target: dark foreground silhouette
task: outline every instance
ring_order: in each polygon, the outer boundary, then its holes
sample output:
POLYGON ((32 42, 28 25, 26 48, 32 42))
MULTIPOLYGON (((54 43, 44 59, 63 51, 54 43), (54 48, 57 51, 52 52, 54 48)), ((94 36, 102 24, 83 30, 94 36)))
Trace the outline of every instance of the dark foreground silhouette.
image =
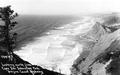
POLYGON ((50 71, 46 69, 43 69, 42 67, 35 65, 33 65, 28 62, 21 59, 20 57, 13 53, 13 56, 12 61, 10 58, 8 52, 4 52, 0 51, 0 75, 63 75, 61 74, 56 72, 50 71))

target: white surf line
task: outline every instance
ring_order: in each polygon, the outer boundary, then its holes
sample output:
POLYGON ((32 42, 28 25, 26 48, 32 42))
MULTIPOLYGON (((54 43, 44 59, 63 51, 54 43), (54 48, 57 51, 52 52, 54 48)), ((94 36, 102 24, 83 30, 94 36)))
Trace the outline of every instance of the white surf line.
POLYGON ((94 23, 93 19, 89 18, 86 18, 81 21, 75 22, 74 22, 70 24, 65 25, 61 27, 59 27, 55 30, 51 30, 45 34, 49 34, 41 37, 37 37, 35 41, 30 43, 26 44, 26 46, 22 47, 21 50, 13 52, 15 53, 21 57, 23 59, 33 64, 42 66, 49 69, 50 70, 52 70, 63 73, 63 74, 70 75, 70 69, 75 59, 79 56, 82 51, 82 43, 81 45, 78 41, 74 40, 76 39, 76 35, 79 36, 77 35, 81 36, 80 35, 85 33, 89 31, 94 24, 94 23))

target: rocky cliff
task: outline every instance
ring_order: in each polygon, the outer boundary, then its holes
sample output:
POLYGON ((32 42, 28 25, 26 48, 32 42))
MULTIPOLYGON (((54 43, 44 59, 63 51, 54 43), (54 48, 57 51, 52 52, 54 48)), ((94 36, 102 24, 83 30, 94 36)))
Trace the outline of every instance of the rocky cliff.
POLYGON ((119 66, 120 62, 119 58, 120 52, 120 31, 119 16, 113 15, 108 15, 106 16, 101 17, 103 18, 99 18, 103 21, 102 22, 100 21, 96 21, 96 23, 89 32, 88 32, 81 37, 80 38, 80 43, 84 43, 84 46, 83 51, 80 55, 76 60, 73 65, 71 70, 73 75, 120 75, 119 70, 119 66), (87 38, 88 37, 90 38, 87 38), (86 38, 88 39, 85 39, 86 38))
MULTIPOLYGON (((119 69, 118 65, 115 67, 110 64, 118 64, 120 63, 114 61, 119 61, 119 47, 120 29, 119 17, 120 16, 111 14, 109 15, 105 15, 93 17, 94 16, 86 16, 82 19, 72 23, 64 25, 60 27, 56 27, 52 30, 49 30, 49 31, 45 33, 45 35, 35 38, 35 39, 33 42, 29 43, 22 47, 19 51, 15 51, 14 53, 15 53, 21 57, 23 59, 33 64, 41 66, 44 68, 65 74, 66 75, 71 75, 69 74, 76 75, 105 75, 110 74, 115 75, 114 73, 119 69)), ((118 74, 116 74, 116 75, 120 75, 118 74)))

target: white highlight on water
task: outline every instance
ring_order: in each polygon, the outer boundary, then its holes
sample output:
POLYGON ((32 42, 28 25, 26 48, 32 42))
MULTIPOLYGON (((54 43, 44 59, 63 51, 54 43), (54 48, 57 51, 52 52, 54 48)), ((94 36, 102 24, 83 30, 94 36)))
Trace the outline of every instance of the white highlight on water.
POLYGON ((23 47, 22 46, 21 50, 13 52, 15 53, 21 57, 23 59, 33 64, 41 66, 50 70, 52 70, 63 73, 63 74, 70 75, 70 69, 75 59, 79 56, 82 51, 82 49, 83 45, 78 42, 77 40, 80 40, 76 37, 81 37, 79 36, 87 32, 88 32, 95 23, 94 24, 94 19, 93 19, 89 17, 85 17, 84 19, 79 21, 68 24, 61 27, 59 27, 54 30, 50 30, 50 31, 46 33, 47 35, 40 37, 35 38, 35 41, 32 42, 27 44, 23 47))

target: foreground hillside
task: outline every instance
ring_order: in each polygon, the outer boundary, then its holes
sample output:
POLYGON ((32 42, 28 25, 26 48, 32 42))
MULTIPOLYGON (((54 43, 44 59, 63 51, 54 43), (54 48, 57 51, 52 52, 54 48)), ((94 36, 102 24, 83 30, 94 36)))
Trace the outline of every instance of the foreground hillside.
POLYGON ((42 68, 39 66, 33 65, 28 62, 23 60, 18 56, 15 54, 13 54, 13 60, 10 59, 9 56, 8 52, 4 52, 0 51, 0 75, 62 75, 62 74, 52 71, 47 70, 42 68))

